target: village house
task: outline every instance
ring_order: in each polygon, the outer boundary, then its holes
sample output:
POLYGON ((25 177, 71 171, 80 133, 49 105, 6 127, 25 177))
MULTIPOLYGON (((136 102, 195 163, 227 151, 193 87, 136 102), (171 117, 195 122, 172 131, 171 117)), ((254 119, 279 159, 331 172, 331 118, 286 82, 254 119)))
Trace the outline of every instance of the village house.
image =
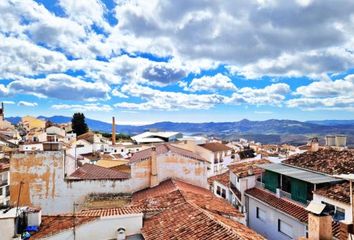
POLYGON ((253 160, 255 161, 241 162, 233 163, 228 166, 228 171, 218 175, 208 178, 208 182, 210 186, 210 189, 214 194, 227 200, 241 212, 245 212, 245 199, 244 192, 248 189, 255 187, 257 179, 259 179, 261 175, 263 170, 256 165, 267 163, 270 161, 267 160, 253 160))
POLYGON ((245 222, 244 215, 239 212, 226 201, 215 196, 207 189, 176 179, 168 179, 155 186, 143 189, 132 194, 130 202, 121 207, 91 208, 75 209, 74 213, 64 213, 57 215, 42 215, 41 210, 27 207, 21 207, 17 218, 22 222, 27 223, 18 228, 14 229, 15 208, 9 209, 7 213, 0 212, 0 230, 4 227, 11 230, 9 234, 5 235, 5 239, 11 239, 14 231, 20 232, 24 231, 30 239, 76 239, 80 240, 87 239, 135 239, 154 239, 161 240, 174 238, 183 239, 220 239, 263 240, 264 238, 241 223, 245 222), (25 221, 19 219, 26 219, 25 221))
POLYGON ((145 188, 150 186, 152 187, 169 178, 178 178, 195 185, 207 188, 207 161, 198 155, 190 151, 167 144, 163 144, 155 147, 144 150, 134 154, 128 163, 122 167, 128 166, 129 172, 129 177, 112 177, 107 172, 112 170, 97 166, 94 168, 84 165, 77 169, 74 156, 67 156, 63 150, 28 153, 16 153, 12 155, 11 162, 11 185, 10 189, 11 195, 11 204, 16 203, 21 183, 23 181, 19 205, 26 206, 41 207, 45 214, 54 213, 69 212, 72 208, 73 202, 82 202, 83 198, 93 191, 100 193, 131 193, 145 188), (94 177, 90 178, 86 176, 92 176, 98 171, 102 177, 94 177))
POLYGON ((193 141, 183 141, 176 144, 175 145, 189 150, 194 152, 198 154, 208 161, 208 177, 216 175, 227 171, 227 166, 233 161, 232 157, 232 149, 224 144, 217 142, 211 142, 199 145, 198 145, 193 141))
MULTIPOLYGON (((335 177, 338 174, 346 174, 354 171, 352 163, 354 159, 354 152, 348 150, 342 151, 338 151, 331 149, 318 149, 315 148, 311 151, 291 157, 279 164, 274 163, 259 165, 265 171, 262 176, 261 182, 257 183, 255 188, 246 191, 247 215, 248 226, 270 239, 297 239, 300 237, 306 237, 308 233, 308 211, 305 209, 311 201, 324 204, 328 209, 332 209, 332 214, 335 219, 346 219, 346 208, 341 204, 331 206, 330 204, 334 202, 324 196, 327 191, 331 192, 327 188, 332 189, 333 185, 344 181, 335 177)), ((333 235, 339 234, 333 228, 333 235)), ((347 212, 347 220, 351 217, 347 212)), ((334 221, 334 225, 338 226, 338 222, 334 221)))
POLYGON ((10 166, 9 162, 4 159, 5 160, 0 160, 0 207, 7 206, 9 205, 10 197, 10 189, 9 191, 10 185, 10 166))

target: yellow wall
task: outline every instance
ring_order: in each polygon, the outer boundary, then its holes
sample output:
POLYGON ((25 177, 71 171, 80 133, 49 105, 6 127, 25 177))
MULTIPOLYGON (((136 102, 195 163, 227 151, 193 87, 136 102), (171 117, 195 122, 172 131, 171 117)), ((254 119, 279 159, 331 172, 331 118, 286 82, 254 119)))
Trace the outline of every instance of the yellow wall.
POLYGON ((35 128, 40 128, 44 129, 46 124, 46 122, 42 120, 38 119, 34 117, 28 116, 24 116, 26 117, 22 117, 22 123, 24 123, 27 127, 28 125, 28 130, 35 128))

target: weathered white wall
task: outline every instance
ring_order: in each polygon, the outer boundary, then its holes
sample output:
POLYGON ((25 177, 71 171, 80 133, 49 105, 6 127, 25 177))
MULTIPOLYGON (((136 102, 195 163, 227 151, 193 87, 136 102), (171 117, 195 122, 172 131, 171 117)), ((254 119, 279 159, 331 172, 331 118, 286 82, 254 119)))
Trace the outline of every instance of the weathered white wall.
POLYGON ((158 178, 159 182, 163 181, 170 178, 177 178, 185 181, 192 184, 206 188, 208 187, 207 178, 207 163, 202 161, 194 160, 170 153, 166 153, 168 154, 158 155, 157 160, 157 166, 158 178))
POLYGON ((0 219, 0 231, 1 239, 6 240, 11 240, 14 238, 12 238, 14 234, 14 226, 15 226, 14 222, 14 218, 7 218, 5 219, 0 219))
MULTIPOLYGON (((137 234, 139 234, 141 229, 143 225, 143 214, 131 214, 129 215, 115 216, 107 217, 103 217, 88 223, 77 226, 75 231, 77 240, 99 239, 101 240, 116 239, 117 235, 117 229, 123 226, 126 230, 126 236, 137 234)), ((55 240, 73 239, 73 229, 70 229, 55 235, 42 239, 55 240)))
MULTIPOLYGON (((11 179, 12 183, 10 187, 11 201, 12 205, 16 203, 20 185, 20 181, 25 182, 22 186, 20 201, 20 205, 24 205, 37 207, 41 207, 43 214, 54 214, 72 211, 73 203, 82 203, 85 197, 91 193, 132 193, 150 186, 151 160, 145 160, 131 165, 131 178, 126 180, 64 180, 64 151, 53 151, 51 152, 27 153, 20 153, 12 155, 11 164, 11 179)), ((168 154, 158 156, 158 180, 162 181, 169 178, 177 178, 196 185, 207 188, 207 184, 206 163, 178 156, 173 156, 168 154)))
POLYGON ((306 230, 306 224, 302 223, 295 219, 286 215, 267 205, 261 202, 250 197, 247 197, 249 201, 248 204, 247 219, 248 217, 248 227, 249 227, 264 236, 270 240, 281 240, 298 239, 301 237, 305 236, 306 230), (284 234, 278 231, 278 218, 287 223, 291 225, 293 230, 292 238, 290 238, 284 234), (266 220, 262 221, 256 217, 256 207, 258 207, 266 212, 266 220))

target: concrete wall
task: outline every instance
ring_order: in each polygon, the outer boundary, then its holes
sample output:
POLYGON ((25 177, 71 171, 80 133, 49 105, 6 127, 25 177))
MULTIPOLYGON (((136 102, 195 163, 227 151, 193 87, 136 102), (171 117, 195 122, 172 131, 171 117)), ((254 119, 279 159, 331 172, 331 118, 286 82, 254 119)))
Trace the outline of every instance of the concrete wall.
POLYGON ((259 233, 265 237, 270 240, 282 240, 297 239, 306 235, 306 224, 302 223, 295 219, 286 215, 283 213, 257 200, 247 196, 248 204, 247 218, 248 220, 248 227, 249 227, 259 233), (278 219, 279 219, 292 226, 293 233, 291 238, 284 234, 278 231, 278 219), (257 218, 256 211, 257 206, 258 207, 267 213, 265 215, 266 219, 263 221, 257 218))
MULTIPOLYGON (((117 229, 123 226, 126 230, 126 236, 140 233, 140 229, 142 228, 143 224, 143 214, 132 214, 130 215, 117 216, 107 217, 103 217, 88 223, 80 225, 76 227, 76 240, 99 239, 105 240, 112 239, 117 239, 117 229)), ((54 240, 73 239, 73 231, 74 230, 70 229, 55 235, 42 239, 54 240)))
POLYGON ((166 155, 158 155, 157 160, 157 166, 158 178, 159 182, 163 181, 172 177, 180 179, 192 184, 206 188, 208 188, 207 177, 207 163, 204 162, 183 157, 179 155, 175 155, 171 153, 167 153, 166 155))
MULTIPOLYGON (((13 205, 16 203, 20 185, 20 181, 23 181, 20 198, 20 205, 24 205, 37 207, 41 207, 44 214, 53 214, 67 212, 71 212, 74 201, 80 203, 84 200, 85 196, 91 193, 130 193, 139 190, 148 186, 148 177, 130 179, 122 181, 118 180, 98 180, 72 181, 64 180, 64 153, 59 151, 57 152, 46 152, 27 154, 14 154, 11 160, 11 172, 10 201, 13 205)), ((132 175, 136 176, 137 172, 132 175)))
MULTIPOLYGON (((20 182, 23 181, 19 204, 25 206, 41 207, 43 214, 54 214, 72 211, 73 203, 82 203, 87 195, 91 193, 132 193, 150 186, 151 164, 151 160, 145 160, 131 165, 131 178, 126 180, 83 180, 77 181, 64 179, 65 170, 64 155, 63 151, 52 152, 28 153, 18 153, 13 155, 11 161, 11 167, 10 204, 16 204, 17 198, 19 192, 20 182)), ((206 163, 178 156, 173 156, 168 155, 161 155, 157 158, 158 164, 158 180, 162 181, 168 178, 177 178, 196 185, 207 187, 206 163)))

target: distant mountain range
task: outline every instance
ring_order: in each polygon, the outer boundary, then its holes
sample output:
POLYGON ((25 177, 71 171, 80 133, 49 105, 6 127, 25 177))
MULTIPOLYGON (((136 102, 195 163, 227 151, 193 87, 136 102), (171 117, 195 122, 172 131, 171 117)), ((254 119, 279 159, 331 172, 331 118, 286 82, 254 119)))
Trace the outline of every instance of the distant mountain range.
MULTIPOLYGON (((221 137, 227 139, 236 139, 242 137, 252 140, 259 141, 263 143, 283 143, 302 144, 306 142, 309 137, 318 136, 323 143, 324 135, 333 134, 343 134, 348 135, 348 143, 354 145, 354 120, 334 120, 312 121, 303 122, 292 120, 281 120, 273 119, 262 121, 252 121, 245 119, 237 122, 219 122, 191 123, 185 122, 181 123, 171 122, 159 122, 152 124, 139 126, 133 125, 121 125, 117 124, 117 131, 127 134, 132 135, 140 133, 150 129, 155 129, 182 132, 186 134, 194 135, 201 134, 210 136, 221 137)), ((111 123, 85 118, 90 129, 103 132, 111 132, 111 123)), ((66 123, 71 121, 71 117, 61 116, 54 116, 50 117, 40 116, 37 118, 45 119, 55 123, 66 123)), ((16 125, 20 121, 20 117, 10 117, 6 119, 16 125)))

